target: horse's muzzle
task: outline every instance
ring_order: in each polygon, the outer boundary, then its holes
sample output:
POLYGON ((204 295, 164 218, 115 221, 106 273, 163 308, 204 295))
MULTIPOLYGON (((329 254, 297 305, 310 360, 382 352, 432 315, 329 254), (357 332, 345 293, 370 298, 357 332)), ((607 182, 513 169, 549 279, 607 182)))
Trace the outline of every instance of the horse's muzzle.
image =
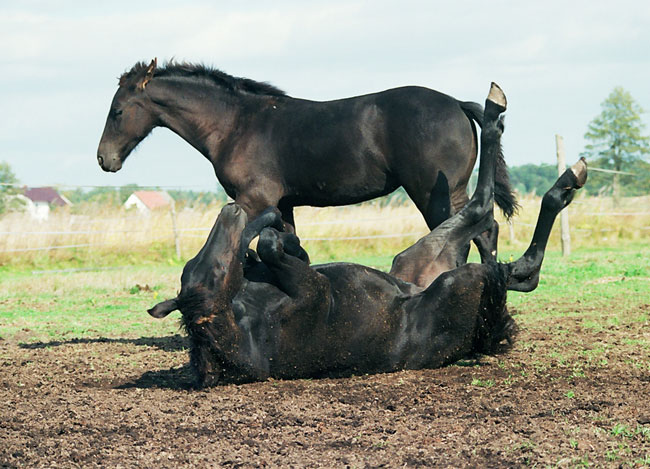
POLYGON ((108 157, 102 154, 98 153, 97 157, 98 163, 103 170, 107 172, 116 172, 121 169, 122 163, 119 158, 115 157, 108 157))

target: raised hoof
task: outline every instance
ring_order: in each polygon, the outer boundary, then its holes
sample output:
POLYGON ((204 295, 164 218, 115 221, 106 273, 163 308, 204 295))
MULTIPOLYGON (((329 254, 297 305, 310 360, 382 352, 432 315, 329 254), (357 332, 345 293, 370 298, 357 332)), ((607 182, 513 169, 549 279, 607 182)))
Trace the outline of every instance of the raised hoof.
POLYGON ((501 112, 505 111, 507 106, 507 102, 506 97, 502 89, 496 83, 492 82, 490 90, 488 95, 487 100, 495 104, 499 107, 501 112))
POLYGON ((576 178, 576 187, 579 188, 583 187, 586 182, 587 178, 587 163, 584 157, 582 157, 570 168, 576 178))

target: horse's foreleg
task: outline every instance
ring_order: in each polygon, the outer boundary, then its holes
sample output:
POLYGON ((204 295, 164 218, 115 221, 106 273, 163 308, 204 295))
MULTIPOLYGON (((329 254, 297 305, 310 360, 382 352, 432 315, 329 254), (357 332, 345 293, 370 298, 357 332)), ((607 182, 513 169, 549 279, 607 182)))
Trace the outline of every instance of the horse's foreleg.
POLYGON ((260 234, 257 250, 260 258, 275 275, 278 280, 279 288, 296 301, 311 301, 323 293, 323 288, 328 289, 330 284, 325 277, 314 270, 309 265, 309 261, 305 251, 300 246, 298 238, 294 235, 289 233, 282 233, 272 228, 266 228, 260 234))
POLYGON ((251 241, 260 234, 263 229, 272 226, 278 229, 282 229, 282 223, 281 216, 278 209, 274 207, 269 207, 247 224, 243 231, 242 230, 239 257, 244 262, 245 262, 251 241))
MULTIPOLYGON (((235 201, 247 213, 249 222, 253 221, 270 207, 274 207, 279 208, 280 201, 284 194, 280 185, 266 181, 254 181, 256 183, 242 189, 236 196, 235 201)), ((280 212, 284 220, 284 212, 280 212)))
POLYGON ((529 247, 522 257, 515 262, 507 264, 509 270, 508 281, 508 289, 518 291, 532 291, 537 287, 539 280, 539 275, 549 236, 555 219, 559 212, 571 202, 576 190, 580 188, 585 184, 587 177, 587 167, 585 159, 581 158, 578 162, 564 172, 544 196, 535 230, 529 247))
POLYGON ((284 227, 284 231, 288 233, 294 233, 296 232, 294 219, 293 206, 287 204, 281 200, 280 201, 278 207, 282 215, 282 219, 284 227))
MULTIPOLYGON (((295 233, 295 224, 293 210, 293 206, 286 203, 282 200, 283 193, 280 187, 267 183, 260 186, 266 186, 264 190, 259 189, 242 191, 236 198, 236 203, 242 207, 247 214, 250 220, 254 220, 270 207, 274 207, 278 208, 281 214, 282 222, 282 231, 290 233, 295 233)), ((276 226, 277 230, 281 228, 276 226)))

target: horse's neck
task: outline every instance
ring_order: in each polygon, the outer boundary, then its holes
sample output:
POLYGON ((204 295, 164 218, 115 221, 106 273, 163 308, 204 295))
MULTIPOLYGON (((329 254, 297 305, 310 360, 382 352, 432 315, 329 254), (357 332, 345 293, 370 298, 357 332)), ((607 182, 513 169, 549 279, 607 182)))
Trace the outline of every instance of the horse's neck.
POLYGON ((239 105, 236 97, 230 95, 216 87, 205 84, 185 84, 185 88, 181 94, 179 84, 163 81, 152 81, 150 85, 152 97, 161 126, 168 128, 180 136, 210 160, 215 157, 219 150, 219 144, 231 132, 238 113, 239 105))

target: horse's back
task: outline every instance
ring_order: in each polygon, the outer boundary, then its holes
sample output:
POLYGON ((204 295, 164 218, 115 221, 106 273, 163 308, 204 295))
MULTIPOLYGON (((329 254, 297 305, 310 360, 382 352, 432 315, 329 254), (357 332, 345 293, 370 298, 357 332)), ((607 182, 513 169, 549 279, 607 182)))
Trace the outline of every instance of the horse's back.
POLYGON ((242 181, 251 179, 250 165, 254 163, 257 172, 263 166, 264 172, 256 178, 273 178, 276 184, 283 189, 282 204, 290 206, 305 205, 325 206, 357 203, 390 193, 398 187, 403 185, 423 213, 427 208, 431 192, 463 192, 476 159, 476 133, 470 118, 464 113, 458 101, 452 97, 424 87, 408 86, 350 98, 321 102, 285 97, 275 98, 261 111, 253 114, 249 125, 231 151, 239 160, 248 162, 236 175, 242 181), (446 187, 436 186, 440 171, 444 173, 446 187))
POLYGON ((470 118, 463 110, 459 101, 448 95, 423 87, 410 86, 388 90, 377 95, 377 103, 385 115, 387 128, 390 135, 391 146, 396 156, 401 160, 409 155, 422 158, 422 163, 437 163, 437 158, 442 158, 446 155, 452 153, 455 159, 464 156, 474 161, 476 153, 476 134, 474 125, 470 118))
MULTIPOLYGON (((375 93, 337 100, 320 102, 300 100, 295 100, 291 110, 292 118, 302 120, 301 130, 317 128, 318 132, 303 131, 300 135, 308 141, 326 139, 328 151, 321 154, 330 168, 340 160, 349 169, 357 169, 360 174, 372 175, 379 171, 396 177, 400 181, 418 179, 425 173, 433 181, 438 170, 444 169, 451 182, 468 179, 476 159, 477 149, 476 130, 471 118, 465 113, 459 101, 448 95, 422 86, 404 86, 375 93), (350 150, 346 156, 345 149, 350 150)), ((310 165, 317 157, 310 155, 310 165)), ((309 145, 313 149, 319 145, 309 145)), ((386 186, 393 185, 387 181, 386 186)))

